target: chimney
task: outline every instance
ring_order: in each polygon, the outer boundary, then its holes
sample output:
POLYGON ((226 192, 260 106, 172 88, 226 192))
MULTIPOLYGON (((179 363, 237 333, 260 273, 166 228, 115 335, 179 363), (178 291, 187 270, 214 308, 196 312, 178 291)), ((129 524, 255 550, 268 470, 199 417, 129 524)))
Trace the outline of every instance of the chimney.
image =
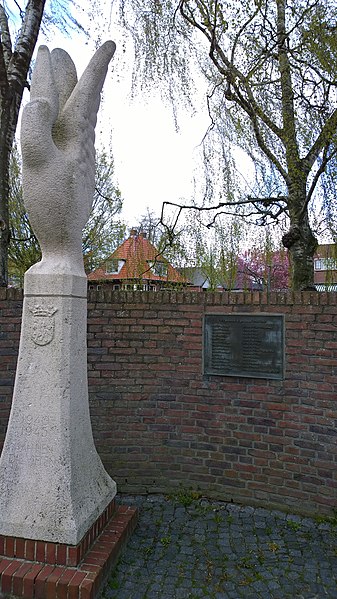
POLYGON ((137 236, 137 229, 135 228, 131 228, 129 232, 130 236, 134 237, 137 236))

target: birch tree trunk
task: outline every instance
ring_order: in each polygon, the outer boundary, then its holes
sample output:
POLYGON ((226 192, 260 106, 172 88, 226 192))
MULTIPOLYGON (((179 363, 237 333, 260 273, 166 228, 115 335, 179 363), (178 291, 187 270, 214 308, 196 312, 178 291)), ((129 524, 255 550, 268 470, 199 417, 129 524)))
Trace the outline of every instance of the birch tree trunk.
POLYGON ((291 73, 286 25, 286 0, 277 0, 277 24, 278 46, 278 58, 280 78, 283 127, 282 137, 285 149, 285 155, 287 166, 286 182, 288 189, 288 206, 290 221, 290 229, 282 238, 284 246, 290 251, 292 288, 298 290, 314 285, 313 255, 317 246, 317 242, 310 228, 307 205, 307 180, 309 172, 300 156, 296 128, 296 120, 294 102, 294 91, 291 73))
POLYGON ((28 0, 23 17, 22 26, 14 46, 11 39, 8 23, 8 16, 3 6, 0 5, 0 143, 0 288, 8 285, 8 249, 10 238, 8 205, 9 189, 9 163, 24 89, 26 85, 28 72, 38 35, 46 0, 28 0))

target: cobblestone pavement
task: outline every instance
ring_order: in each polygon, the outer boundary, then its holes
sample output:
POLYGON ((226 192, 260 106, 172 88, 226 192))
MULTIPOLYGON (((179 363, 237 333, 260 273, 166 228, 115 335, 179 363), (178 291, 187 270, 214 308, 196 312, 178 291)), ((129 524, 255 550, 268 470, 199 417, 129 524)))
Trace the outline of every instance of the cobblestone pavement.
POLYGON ((139 506, 140 511, 139 522, 102 594, 102 599, 192 599, 202 598, 223 599, 295 599, 308 599, 337 598, 337 519, 312 519, 259 508, 244 507, 216 501, 195 498, 192 493, 182 493, 170 499, 162 496, 121 496, 121 503, 139 506))

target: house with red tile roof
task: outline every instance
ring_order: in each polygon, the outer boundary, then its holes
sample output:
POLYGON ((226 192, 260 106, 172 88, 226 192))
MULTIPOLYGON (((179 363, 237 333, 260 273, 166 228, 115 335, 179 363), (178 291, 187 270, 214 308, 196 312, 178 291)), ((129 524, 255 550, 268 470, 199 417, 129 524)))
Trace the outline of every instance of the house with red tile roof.
POLYGON ((150 290, 157 291, 169 287, 171 288, 187 284, 186 278, 173 267, 146 237, 145 233, 138 233, 134 228, 130 232, 130 237, 123 242, 97 269, 88 274, 88 279, 89 289, 96 289, 102 287, 117 290, 121 289, 126 290, 150 290))

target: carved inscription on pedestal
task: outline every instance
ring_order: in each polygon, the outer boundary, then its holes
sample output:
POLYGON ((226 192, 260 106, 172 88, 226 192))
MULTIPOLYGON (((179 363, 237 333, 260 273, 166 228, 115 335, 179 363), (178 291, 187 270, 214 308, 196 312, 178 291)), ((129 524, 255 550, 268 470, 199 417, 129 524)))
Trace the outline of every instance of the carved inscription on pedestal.
MULTIPOLYGON (((22 437, 21 450, 29 461, 30 465, 36 468, 46 464, 55 465, 55 461, 53 451, 54 434, 56 429, 54 418, 47 414, 39 415, 33 415, 29 414, 20 418, 18 429, 22 431, 22 437)), ((19 453, 15 459, 20 460, 19 453)))
POLYGON ((284 374, 284 317, 280 315, 261 314, 257 315, 237 314, 224 315, 212 314, 205 316, 204 335, 204 374, 216 374, 226 376, 238 376, 259 378, 282 379, 284 374))

